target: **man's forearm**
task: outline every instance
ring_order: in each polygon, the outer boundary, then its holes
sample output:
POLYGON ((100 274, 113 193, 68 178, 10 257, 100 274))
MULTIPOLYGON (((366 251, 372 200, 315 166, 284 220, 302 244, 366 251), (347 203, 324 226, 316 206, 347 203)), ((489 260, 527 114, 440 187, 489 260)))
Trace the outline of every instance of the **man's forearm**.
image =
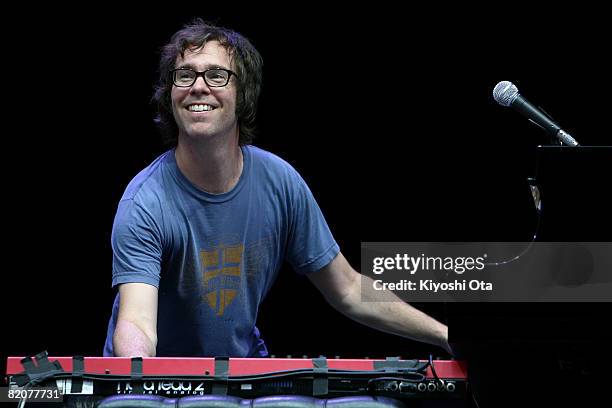
POLYGON ((122 319, 118 319, 113 338, 114 355, 124 357, 154 357, 156 354, 156 340, 152 335, 148 335, 133 322, 122 319))
POLYGON ((372 286, 372 280, 368 277, 361 275, 361 279, 356 279, 352 288, 340 302, 332 303, 337 310, 354 320, 373 328, 415 340, 439 346, 451 353, 448 343, 448 330, 447 326, 399 299, 396 295, 389 291, 375 291, 372 286), (361 284, 365 285, 362 292, 361 284))

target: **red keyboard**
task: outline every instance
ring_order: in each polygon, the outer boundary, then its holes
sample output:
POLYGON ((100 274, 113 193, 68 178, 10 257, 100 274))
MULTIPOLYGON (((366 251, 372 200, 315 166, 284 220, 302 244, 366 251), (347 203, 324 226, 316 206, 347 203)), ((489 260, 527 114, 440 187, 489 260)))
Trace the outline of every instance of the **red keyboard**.
POLYGON ((380 395, 398 398, 463 398, 467 391, 467 369, 464 362, 452 360, 402 360, 398 358, 377 359, 275 358, 197 358, 51 357, 42 352, 34 358, 9 357, 7 361, 7 378, 10 387, 54 386, 67 396, 76 395, 105 396, 121 394, 143 394, 176 397, 213 394, 232 395, 249 398, 267 395, 301 395, 333 397, 352 395, 380 395))
MULTIPOLYGON (((215 358, 190 358, 154 357, 142 359, 142 374, 153 376, 215 376, 215 358)), ((264 374, 269 372, 307 369, 313 369, 313 359, 295 358, 229 358, 228 363, 228 375, 233 376, 264 374)), ((88 373, 120 375, 131 375, 131 359, 126 357, 84 357, 84 371, 88 373)), ((345 370, 372 371, 392 360, 356 359, 327 359, 328 369, 345 370)), ((438 377, 442 378, 467 379, 467 369, 464 362, 453 360, 433 360, 433 364, 438 377)), ((9 377, 24 371, 21 361, 24 357, 8 357, 6 373, 9 377)), ((51 361, 57 360, 64 370, 70 373, 73 369, 73 357, 47 357, 51 361)), ((426 378, 433 378, 431 367, 427 366, 425 372, 426 378)), ((397 360, 404 363, 408 360, 397 360)), ((424 359, 420 363, 427 363, 424 359)))

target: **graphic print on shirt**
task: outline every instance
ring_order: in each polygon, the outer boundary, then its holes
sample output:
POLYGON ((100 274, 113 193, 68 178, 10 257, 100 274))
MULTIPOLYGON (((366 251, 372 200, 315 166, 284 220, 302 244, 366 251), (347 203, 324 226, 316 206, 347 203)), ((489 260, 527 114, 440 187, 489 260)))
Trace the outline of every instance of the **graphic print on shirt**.
POLYGON ((202 301, 206 302, 212 310, 214 310, 217 316, 222 316, 227 308, 235 298, 240 289, 242 260, 244 249, 243 243, 236 245, 229 245, 221 244, 215 248, 200 251, 200 259, 202 267, 203 285, 204 289, 202 301))

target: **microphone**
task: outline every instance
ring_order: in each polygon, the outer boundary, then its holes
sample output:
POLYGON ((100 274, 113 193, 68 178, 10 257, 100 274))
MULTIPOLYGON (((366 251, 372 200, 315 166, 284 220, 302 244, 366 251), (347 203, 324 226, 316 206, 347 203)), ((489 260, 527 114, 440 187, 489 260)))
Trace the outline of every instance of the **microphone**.
POLYGON ((507 107, 511 107, 545 130, 548 133, 558 138, 561 143, 570 146, 577 146, 579 145, 573 137, 547 116, 539 109, 533 105, 519 94, 517 88, 512 82, 506 81, 501 81, 493 88, 493 97, 498 104, 507 107))

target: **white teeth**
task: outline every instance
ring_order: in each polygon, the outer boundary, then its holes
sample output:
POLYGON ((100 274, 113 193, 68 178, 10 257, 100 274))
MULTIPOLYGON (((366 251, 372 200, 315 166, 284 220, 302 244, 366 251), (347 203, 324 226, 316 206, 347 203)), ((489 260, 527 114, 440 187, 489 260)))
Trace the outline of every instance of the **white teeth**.
POLYGON ((196 105, 192 105, 188 106, 188 110, 191 111, 199 112, 204 111, 210 111, 214 109, 211 105, 205 104, 198 104, 196 105))

